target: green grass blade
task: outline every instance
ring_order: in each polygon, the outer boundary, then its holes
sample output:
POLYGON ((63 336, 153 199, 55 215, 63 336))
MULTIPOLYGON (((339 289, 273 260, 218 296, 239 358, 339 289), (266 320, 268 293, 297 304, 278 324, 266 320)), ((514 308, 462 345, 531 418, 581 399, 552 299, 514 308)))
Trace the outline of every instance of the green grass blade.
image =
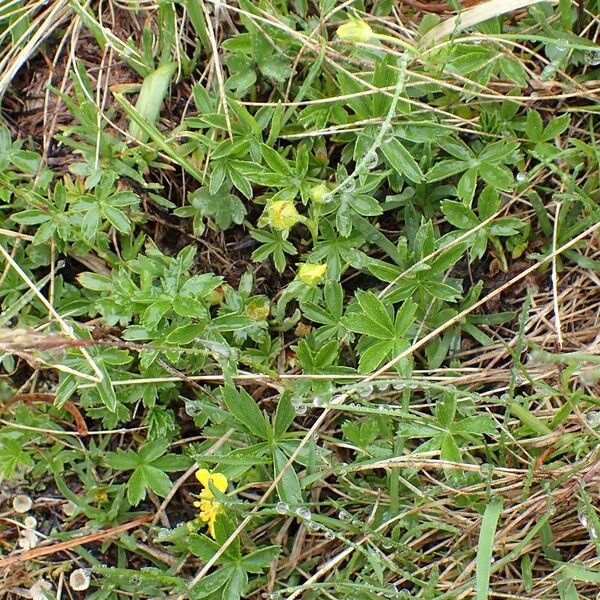
MULTIPOLYGON (((168 91, 171 79, 177 67, 176 62, 170 62, 159 67, 154 71, 145 77, 135 106, 136 110, 145 122, 154 124, 158 119, 161 106, 168 91)), ((141 126, 137 123, 135 119, 131 118, 129 129, 129 135, 143 143, 147 141, 149 137, 148 132, 143 130, 141 126)))
POLYGON ((477 600, 487 600, 489 596, 489 583, 491 571, 491 562, 496 531, 498 520, 503 506, 499 500, 495 500, 486 506, 484 513, 480 533, 476 561, 476 584, 477 600))
POLYGON ((600 569, 589 569, 581 565, 569 564, 564 567, 563 572, 564 575, 575 581, 600 584, 600 569))

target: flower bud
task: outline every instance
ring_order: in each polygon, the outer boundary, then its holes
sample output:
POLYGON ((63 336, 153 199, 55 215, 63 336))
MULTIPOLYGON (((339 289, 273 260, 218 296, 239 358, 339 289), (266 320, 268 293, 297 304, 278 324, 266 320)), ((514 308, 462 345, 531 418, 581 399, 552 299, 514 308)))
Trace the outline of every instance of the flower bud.
POLYGON ((290 229, 294 225, 300 220, 300 215, 292 202, 285 200, 281 200, 270 203, 267 209, 267 215, 270 225, 277 229, 284 230, 290 229))
POLYGON ((297 279, 303 283, 310 286, 315 286, 322 280, 326 272, 327 268, 326 264, 305 263, 300 265, 297 274, 297 279))
POLYGON ((325 183, 321 181, 321 183, 310 188, 310 199, 317 204, 321 204, 325 202, 325 196, 329 193, 329 189, 325 183))
POLYGON ((344 41, 360 43, 368 43, 372 38, 374 34, 370 26, 363 20, 352 16, 349 21, 338 27, 337 32, 338 37, 344 41))

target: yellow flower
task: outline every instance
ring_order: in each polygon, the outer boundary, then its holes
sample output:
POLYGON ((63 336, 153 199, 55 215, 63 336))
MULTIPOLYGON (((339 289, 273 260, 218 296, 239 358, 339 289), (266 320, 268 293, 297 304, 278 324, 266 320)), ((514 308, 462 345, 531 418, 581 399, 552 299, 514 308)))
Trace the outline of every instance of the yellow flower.
POLYGON ((295 206, 291 201, 283 200, 271 202, 267 209, 268 222, 274 227, 281 230, 285 230, 289 229, 298 222, 301 218, 295 206))
POLYGON ((297 277, 304 284, 311 286, 317 285, 322 279, 326 272, 327 268, 327 264, 305 263, 300 265, 298 270, 297 277))
POLYGON ((194 506, 200 509, 197 519, 201 524, 207 524, 210 535, 215 539, 215 525, 216 519, 222 508, 222 504, 212 499, 207 499, 195 502, 194 501, 194 506))
POLYGON ((337 32, 338 37, 344 41, 362 43, 368 43, 372 38, 374 34, 370 26, 362 19, 355 17, 350 17, 350 20, 338 27, 337 32))
POLYGON ((201 500, 194 502, 194 506, 200 509, 198 514, 197 521, 208 526, 209 534, 215 539, 215 522, 218 515, 222 510, 222 505, 214 497, 214 495, 210 488, 211 485, 221 493, 225 493, 228 485, 228 481, 226 476, 217 472, 212 473, 205 469, 199 469, 196 473, 196 477, 204 488, 199 495, 201 500))

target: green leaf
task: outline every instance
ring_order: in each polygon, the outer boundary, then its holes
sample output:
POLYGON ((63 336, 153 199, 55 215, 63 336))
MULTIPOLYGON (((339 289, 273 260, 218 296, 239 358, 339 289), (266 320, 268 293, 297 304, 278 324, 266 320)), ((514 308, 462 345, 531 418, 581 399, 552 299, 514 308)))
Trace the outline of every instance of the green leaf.
POLYGON ((450 138, 442 138, 437 140, 437 144, 445 150, 449 154, 461 161, 469 162, 474 159, 474 155, 472 151, 462 140, 452 137, 450 138))
POLYGON ((127 485, 127 498, 132 506, 137 506, 146 496, 146 489, 147 485, 144 470, 140 467, 135 470, 129 479, 127 485))
POLYGON ((457 188, 458 197, 462 200, 465 205, 470 206, 474 196, 479 172, 477 167, 472 167, 467 169, 459 180, 457 188))
POLYGON ((517 85, 523 87, 527 86, 528 79, 528 75, 526 70, 520 61, 505 55, 501 55, 498 62, 502 75, 517 85))
POLYGON ((402 336, 410 327, 414 323, 414 319, 418 306, 416 303, 409 299, 404 302, 398 310, 395 319, 395 325, 394 325, 396 336, 402 336))
POLYGON ((204 325, 189 324, 175 328, 168 334, 165 340, 166 343, 176 345, 184 345, 189 343, 200 337, 204 329, 204 325))
POLYGON ((107 465, 115 469, 122 470, 132 470, 141 464, 139 457, 136 453, 130 450, 123 450, 119 448, 115 452, 111 452, 106 455, 105 460, 107 465))
POLYGON ((238 390, 228 384, 222 390, 223 399, 231 414, 253 434, 262 439, 268 439, 270 435, 269 427, 263 414, 254 400, 244 389, 238 390))
POLYGON ((510 189, 514 184, 514 179, 511 171, 506 166, 490 163, 482 163, 479 170, 482 178, 490 185, 503 190, 510 189))
POLYGON ((568 113, 560 116, 551 120, 545 128, 542 135, 542 141, 549 141, 560 135, 562 133, 569 127, 570 123, 570 116, 568 113))
POLYGON ((382 326, 393 335, 394 333, 394 324, 387 309, 379 298, 374 293, 358 290, 355 295, 358 302, 364 313, 374 321, 382 326))
POLYGON ((501 501, 495 500, 486 506, 483 517, 481 527, 478 544, 476 560, 476 588, 477 600, 488 600, 489 596, 489 584, 491 572, 491 564, 497 525, 502 509, 501 501))
POLYGON ((363 351, 361 353, 359 363, 359 372, 363 374, 373 372, 378 367, 379 367, 388 354, 390 353, 394 346, 394 342, 390 340, 376 342, 363 351))
POLYGON ((106 216, 109 221, 116 229, 122 233, 129 233, 131 227, 130 222, 128 218, 123 211, 117 208, 111 206, 105 205, 104 210, 106 216))
POLYGON ((469 164, 467 162, 460 160, 444 160, 436 163, 434 166, 430 168, 425 177, 427 181, 434 182, 451 177, 469 168, 469 164))
POLYGON ((193 461, 187 456, 175 454, 167 454, 153 461, 151 465, 165 472, 171 472, 184 470, 190 467, 193 461))
POLYGON ((44 211, 37 209, 32 209, 19 212, 10 216, 11 220, 23 225, 35 225, 40 224, 46 222, 52 218, 51 215, 44 211))
POLYGON ((4 438, 0 444, 0 482, 11 478, 20 466, 30 468, 34 466, 34 463, 30 456, 22 449, 20 441, 4 438))
POLYGON ((249 554, 243 558, 241 564, 247 572, 258 574, 263 572, 266 568, 271 566, 275 561, 282 549, 278 546, 267 546, 249 554))
POLYGON ((96 291, 108 291, 112 290, 114 285, 112 280, 110 277, 91 272, 82 272, 77 275, 77 280, 84 288, 96 291))
POLYGON ((527 113, 526 121, 524 129, 527 135, 531 141, 536 142, 542 141, 543 129, 543 122, 539 112, 530 109, 527 113))
POLYGON ((275 417, 273 429, 275 439, 278 439, 286 433, 288 428, 293 421, 295 416, 295 412, 291 400, 291 393, 283 393, 280 397, 277 407, 275 417))
POLYGON ((460 229, 470 230, 479 224, 479 220, 473 211, 462 203, 448 200, 443 200, 441 204, 441 209, 448 222, 454 226, 460 229))
MULTIPOLYGON (((277 489, 280 500, 287 503, 292 506, 296 506, 300 505, 304 502, 299 481, 293 465, 290 465, 277 485, 277 489)), ((284 468, 288 461, 287 456, 277 447, 273 447, 273 457, 274 477, 277 477, 284 468)))
POLYGON ((138 468, 144 471, 144 478, 148 487, 150 487, 158 496, 163 497, 167 496, 172 487, 172 482, 165 472, 151 465, 145 465, 138 468))
POLYGON ((423 179, 423 174, 419 166, 408 151, 396 138, 392 139, 382 144, 381 148, 386 158, 392 167, 398 174, 407 178, 415 183, 420 183, 423 179))
POLYGON ((243 595, 248 582, 247 573, 241 565, 238 565, 233 571, 230 578, 223 591, 222 600, 239 600, 243 595))
POLYGON ((461 462, 461 452, 454 438, 450 433, 444 436, 440 449, 440 457, 442 460, 454 462, 461 462))
POLYGON ((188 547, 191 553, 206 562, 212 559, 213 556, 219 551, 220 547, 217 543, 205 535, 203 534, 197 534, 191 533, 188 538, 188 547))
POLYGON ((180 316, 184 317, 200 319, 206 319, 208 315, 207 309, 205 307, 201 302, 189 296, 178 295, 173 299, 172 307, 175 313, 180 316))
MULTIPOLYGON (((228 565, 227 567, 222 568, 203 577, 199 583, 190 590, 189 595, 190 600, 197 600, 211 596, 224 586, 228 580, 233 569, 233 566, 228 565)), ((190 4, 195 4, 195 2, 190 2, 190 4)))
POLYGON ((222 315, 212 320, 210 324, 211 329, 222 332, 238 331, 253 326, 254 322, 249 317, 242 315, 228 314, 226 315, 222 315))
POLYGON ((169 447, 169 441, 165 439, 158 439, 149 442, 142 446, 138 452, 138 454, 142 462, 147 463, 152 462, 164 454, 169 447))

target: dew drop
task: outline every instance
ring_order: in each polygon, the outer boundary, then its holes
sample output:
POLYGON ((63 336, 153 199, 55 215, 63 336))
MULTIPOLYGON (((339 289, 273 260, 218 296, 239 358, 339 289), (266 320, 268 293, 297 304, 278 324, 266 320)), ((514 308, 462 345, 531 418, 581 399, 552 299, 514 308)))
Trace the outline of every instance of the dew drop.
POLYGON ((305 520, 311 520, 312 516, 310 511, 308 508, 304 507, 299 507, 296 511, 297 515, 301 518, 305 520))
POLYGON ((480 471, 480 475, 484 478, 488 478, 492 475, 494 471, 492 466, 486 463, 482 463, 479 470, 480 471))
POLYGON ((378 164, 379 161, 377 153, 372 150, 365 155, 363 163, 365 169, 370 170, 374 169, 378 164))
POLYGON ((288 504, 284 502, 278 502, 275 507, 276 512, 280 514, 285 514, 289 512, 289 508, 290 508, 288 504))
POLYGON ((379 405, 377 410, 379 411, 377 412, 383 413, 386 409, 387 408, 383 405, 379 405))
POLYGON ((373 386, 370 384, 366 384, 368 385, 365 385, 359 390, 358 395, 364 398, 369 397, 373 392, 373 386))
POLYGON ((385 382, 378 382, 376 385, 376 386, 379 391, 386 391, 389 387, 389 383, 384 381, 385 382))
POLYGON ((299 402, 301 403, 294 404, 293 407, 296 414, 301 415, 305 414, 307 411, 307 406, 303 403, 299 402))
POLYGON ((351 517, 351 516, 348 512, 344 510, 340 510, 338 514, 338 517, 340 521, 349 521, 351 517))
POLYGON ((584 56, 584 60, 587 64, 591 66, 595 66, 600 65, 600 50, 587 50, 584 56))
POLYGON ((333 540, 335 538, 335 534, 334 533, 330 531, 326 531, 324 534, 325 539, 329 540, 333 540))
POLYGON ((306 524, 306 528, 314 532, 318 531, 320 529, 320 525, 317 523, 311 520, 307 520, 306 524))
POLYGON ((188 415, 193 417, 199 415, 202 409, 198 407, 191 404, 186 404, 185 409, 185 410, 188 415))
POLYGON ((540 75, 540 81, 549 81, 555 78, 557 73, 557 69, 555 65, 549 63, 542 71, 540 75))
POLYGON ((404 388, 404 384, 398 383, 394 384, 392 385, 394 386, 392 386, 394 390, 399 391, 403 389, 404 388))
POLYGON ((593 410, 586 413, 585 418, 586 422, 590 428, 594 428, 600 425, 600 411, 596 410, 593 410))
POLYGON ((527 174, 523 172, 518 172, 516 176, 516 181, 520 183, 526 181, 527 179, 527 174))
POLYGON ((270 594, 269 597, 270 600, 279 600, 280 598, 280 597, 279 593, 274 592, 270 594))
POLYGON ((384 129, 383 136, 383 143, 389 142, 393 140, 396 137, 394 128, 392 127, 388 124, 388 126, 384 129))
POLYGON ((321 396, 316 396, 313 398, 312 405, 315 407, 321 407, 325 406, 326 402, 324 398, 321 396))

